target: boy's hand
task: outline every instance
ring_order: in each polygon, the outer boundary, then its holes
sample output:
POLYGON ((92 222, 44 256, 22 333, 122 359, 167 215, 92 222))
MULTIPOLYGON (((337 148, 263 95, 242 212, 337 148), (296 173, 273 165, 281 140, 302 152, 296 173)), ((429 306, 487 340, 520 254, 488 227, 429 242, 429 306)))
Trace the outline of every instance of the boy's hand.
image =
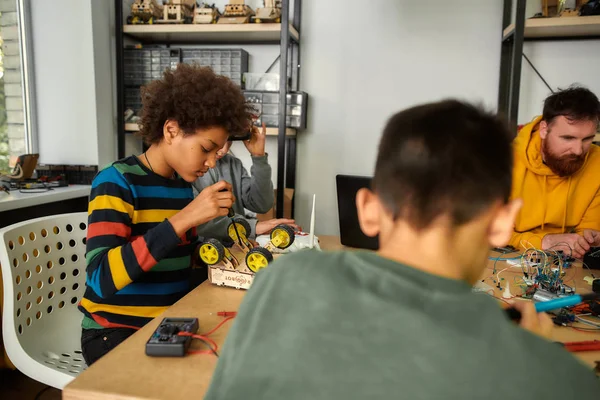
POLYGON ((301 227, 295 224, 295 220, 291 219, 273 219, 265 221, 258 222, 256 226, 256 235, 258 236, 264 234, 270 233, 277 225, 284 224, 292 227, 296 231, 301 230, 301 227))
POLYGON ((542 337, 550 340, 553 326, 553 323, 550 317, 545 313, 537 313, 534 305, 532 302, 518 301, 510 302, 511 306, 521 313, 520 327, 542 337))
POLYGON ((181 237, 185 232, 191 228, 205 223, 219 216, 227 216, 230 209, 235 201, 235 198, 232 192, 232 185, 225 181, 221 181, 202 190, 195 199, 179 212, 169 219, 177 235, 181 237))
POLYGON ((263 123, 261 131, 256 127, 252 127, 251 137, 247 140, 244 141, 244 144, 252 156, 258 157, 266 155, 265 154, 266 125, 263 123))
POLYGON ((582 259, 585 254, 590 250, 590 244, 585 238, 578 234, 574 233, 567 234, 549 234, 545 235, 542 241, 542 250, 553 250, 557 251, 561 250, 566 254, 578 259, 582 259))

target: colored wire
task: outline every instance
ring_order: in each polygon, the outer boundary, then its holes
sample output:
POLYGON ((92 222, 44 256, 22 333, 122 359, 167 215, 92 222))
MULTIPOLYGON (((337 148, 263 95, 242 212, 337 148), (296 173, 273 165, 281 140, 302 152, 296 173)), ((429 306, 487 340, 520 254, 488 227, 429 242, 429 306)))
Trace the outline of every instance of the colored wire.
MULTIPOLYGON (((217 351, 219 346, 211 339, 205 336, 191 333, 189 332, 179 332, 178 335, 181 336, 186 336, 194 338, 192 339, 197 339, 203 342, 215 356, 219 357, 217 351)), ((204 350, 192 350, 187 353, 196 354, 209 354, 204 350)))
POLYGON ((572 326, 568 326, 571 328, 577 331, 583 332, 586 333, 591 333, 600 332, 600 328, 581 328, 572 326))
POLYGON ((600 323, 598 323, 585 319, 578 315, 575 315, 575 319, 579 322, 584 324, 589 325, 593 327, 600 328, 600 323))
POLYGON ((208 332, 202 334, 202 336, 208 336, 212 334, 216 331, 224 324, 228 321, 234 318, 233 316, 229 316, 222 320, 221 322, 208 332))

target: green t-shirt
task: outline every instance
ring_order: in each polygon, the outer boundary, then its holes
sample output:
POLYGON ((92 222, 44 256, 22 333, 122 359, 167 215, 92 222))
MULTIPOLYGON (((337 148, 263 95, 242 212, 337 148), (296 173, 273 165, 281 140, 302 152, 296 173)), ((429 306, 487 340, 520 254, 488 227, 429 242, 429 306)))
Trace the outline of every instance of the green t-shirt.
POLYGON ((259 273, 244 300, 223 348, 206 399, 412 399, 545 399, 600 399, 600 382, 590 370, 557 344, 546 341, 520 328, 508 320, 496 302, 487 295, 473 293, 466 283, 429 274, 381 257, 371 252, 333 252, 302 251, 281 258, 259 273))

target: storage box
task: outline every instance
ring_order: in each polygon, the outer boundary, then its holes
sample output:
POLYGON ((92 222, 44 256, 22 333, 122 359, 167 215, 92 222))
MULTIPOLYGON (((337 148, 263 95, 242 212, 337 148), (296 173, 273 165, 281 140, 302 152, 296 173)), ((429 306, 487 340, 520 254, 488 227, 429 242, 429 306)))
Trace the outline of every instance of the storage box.
MULTIPOLYGON (((284 207, 283 218, 292 218, 292 212, 294 193, 294 189, 288 188, 284 188, 284 207)), ((274 204, 273 208, 266 213, 257 215, 257 219, 260 221, 264 221, 276 218, 277 188, 274 191, 274 204)))
POLYGON ((275 91, 279 91, 279 74, 265 73, 249 73, 245 72, 243 75, 244 88, 247 90, 275 91))

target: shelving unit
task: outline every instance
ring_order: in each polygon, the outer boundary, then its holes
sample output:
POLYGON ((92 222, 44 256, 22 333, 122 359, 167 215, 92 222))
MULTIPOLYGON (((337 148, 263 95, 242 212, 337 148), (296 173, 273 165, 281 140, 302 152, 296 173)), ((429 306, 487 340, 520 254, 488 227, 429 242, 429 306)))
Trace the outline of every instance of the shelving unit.
POLYGON ((505 115, 512 131, 517 132, 518 106, 519 102, 521 71, 524 41, 577 40, 600 39, 600 16, 558 17, 525 19, 526 0, 516 0, 515 19, 512 23, 512 14, 513 4, 512 0, 504 0, 503 11, 503 25, 501 55, 498 107, 499 112, 505 115))
MULTIPOLYGON (((525 24, 524 35, 524 39, 545 39, 560 38, 560 39, 573 37, 577 38, 588 37, 600 37, 600 16, 587 16, 583 17, 568 17, 546 18, 540 18, 528 19, 525 24)), ((515 24, 511 24, 503 30, 503 39, 505 40, 515 33, 515 24)))
MULTIPOLYGON (((167 24, 163 25, 125 25, 123 28, 123 33, 139 40, 143 43, 176 43, 180 44, 199 43, 254 43, 258 42, 265 43, 279 43, 281 36, 281 24, 246 24, 232 25, 210 24, 206 25, 198 24, 167 24)), ((299 40, 299 36, 298 31, 291 25, 289 26, 290 36, 293 40, 299 40)))
MULTIPOLYGON (((125 157, 125 135, 138 130, 137 124, 125 123, 124 44, 127 37, 128 43, 164 45, 168 47, 172 45, 245 44, 257 44, 278 45, 280 49, 279 62, 280 89, 279 93, 278 128, 267 128, 267 136, 277 136, 278 143, 277 166, 277 188, 295 188, 296 176, 296 129, 286 128, 286 95, 291 91, 299 91, 300 45, 300 26, 301 0, 294 0, 294 12, 290 13, 290 0, 282 0, 282 9, 281 24, 186 24, 125 25, 125 20, 130 11, 123 8, 123 0, 115 0, 116 19, 115 30, 116 37, 117 83, 117 100, 118 154, 119 158, 125 157)), ((284 199, 284 190, 278 190, 276 200, 276 214, 278 218, 283 217, 284 199)))
MULTIPOLYGON (((139 128, 137 123, 125 123, 125 131, 128 132, 135 132, 139 131, 139 128)), ((266 135, 269 136, 278 136, 279 130, 278 128, 267 127, 266 130, 266 135)), ((286 136, 296 136, 296 130, 292 128, 286 128, 286 136)))

